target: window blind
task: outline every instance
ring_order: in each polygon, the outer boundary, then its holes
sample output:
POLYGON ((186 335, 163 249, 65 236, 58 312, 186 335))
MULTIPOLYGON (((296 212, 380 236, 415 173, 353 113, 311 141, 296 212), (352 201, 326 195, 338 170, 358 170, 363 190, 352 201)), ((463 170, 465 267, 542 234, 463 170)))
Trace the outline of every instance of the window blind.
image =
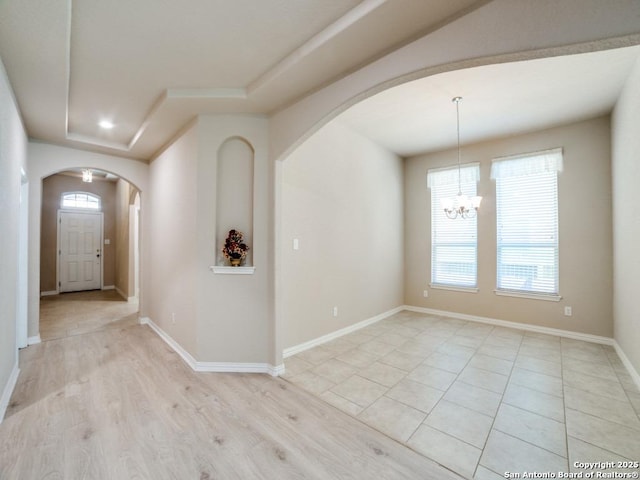
POLYGON ((497 259, 497 290, 539 294, 558 294, 558 211, 557 174, 562 168, 562 152, 558 149, 535 154, 494 160, 492 167, 492 176, 496 181, 497 259))
MULTIPOLYGON (((428 185, 431 190, 431 283, 435 285, 469 288, 477 287, 477 218, 461 218, 451 219, 447 218, 441 205, 441 199, 456 196, 459 190, 458 179, 458 167, 445 169, 429 170, 428 175, 428 185)), ((477 192, 476 183, 479 177, 479 163, 462 166, 460 171, 461 187, 462 193, 470 197, 476 196, 477 192)))

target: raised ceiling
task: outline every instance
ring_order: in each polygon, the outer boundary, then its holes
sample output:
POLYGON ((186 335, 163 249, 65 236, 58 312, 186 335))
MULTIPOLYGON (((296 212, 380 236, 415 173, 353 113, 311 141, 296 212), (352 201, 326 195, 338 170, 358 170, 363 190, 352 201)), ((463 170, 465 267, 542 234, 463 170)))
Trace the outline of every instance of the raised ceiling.
POLYGON ((148 160, 196 115, 207 113, 259 113, 268 114, 397 47, 444 24, 487 1, 470 0, 191 0, 184 2, 149 0, 110 2, 95 0, 0 0, 0 52, 30 136, 40 140, 148 160), (106 118, 116 125, 112 130, 101 130, 97 124, 106 118))
POLYGON ((640 56, 640 45, 581 54, 485 66, 450 72, 421 79, 389 89, 357 104, 339 116, 338 120, 391 151, 405 157, 452 147, 456 142, 456 109, 451 100, 456 96, 462 96, 464 100, 460 103, 461 143, 468 143, 541 129, 605 115, 611 112, 630 73, 640 56))
MULTIPOLYGON (((198 114, 233 113, 270 114, 385 54, 486 4, 487 0, 191 0, 183 2, 160 0, 134 0, 123 2, 88 0, 0 0, 0 54, 16 95, 28 134, 32 139, 149 161, 198 114), (110 130, 101 129, 97 124, 108 119, 116 125, 110 130)), ((455 110, 449 99, 459 94, 464 97, 461 109, 463 143, 512 134, 610 113, 639 52, 637 46, 598 52, 487 66, 451 72, 400 85, 357 104, 339 117, 343 122, 402 157, 452 146, 455 142, 455 110)))

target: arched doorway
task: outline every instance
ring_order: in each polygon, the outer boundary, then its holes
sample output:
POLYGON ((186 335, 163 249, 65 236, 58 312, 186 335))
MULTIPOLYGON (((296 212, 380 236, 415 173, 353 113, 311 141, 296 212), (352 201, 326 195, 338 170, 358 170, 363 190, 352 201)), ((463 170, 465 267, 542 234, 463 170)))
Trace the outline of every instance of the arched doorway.
POLYGON ((40 248, 40 339, 44 341, 72 336, 109 328, 138 323, 138 295, 136 291, 136 274, 138 267, 139 228, 138 215, 140 199, 138 188, 121 177, 98 169, 84 169, 84 173, 92 172, 88 180, 79 167, 50 174, 42 180, 40 248))

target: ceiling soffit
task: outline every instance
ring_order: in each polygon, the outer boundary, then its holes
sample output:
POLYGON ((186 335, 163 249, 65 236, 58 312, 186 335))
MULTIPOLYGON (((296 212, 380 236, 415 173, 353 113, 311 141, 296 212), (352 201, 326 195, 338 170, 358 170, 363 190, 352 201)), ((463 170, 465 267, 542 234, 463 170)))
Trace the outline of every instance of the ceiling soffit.
MULTIPOLYGON (((0 3, 0 50, 30 138, 123 157, 149 160, 199 114, 245 113, 271 114, 407 44, 491 2, 487 0, 239 0, 191 0, 187 3, 136 0, 115 5, 95 0, 5 0, 0 3), (101 119, 113 120, 117 128, 102 131, 97 125, 101 119)), ((462 116, 485 119, 475 132, 490 123, 490 113, 515 105, 542 104, 538 99, 516 98, 514 91, 525 90, 549 96, 545 89, 583 92, 582 100, 588 95, 591 114, 607 113, 622 82, 630 58, 606 59, 615 63, 608 86, 601 83, 596 97, 569 72, 563 77, 536 78, 534 72, 518 73, 519 63, 508 64, 499 72, 476 69, 433 78, 381 96, 387 105, 364 104, 342 120, 401 155, 410 155, 425 148, 445 148, 449 143, 440 122, 451 112, 449 96, 465 95, 462 116), (429 130, 422 112, 438 113, 429 130), (433 106, 433 96, 444 97, 443 106, 433 106), (555 78, 551 88, 545 78, 555 78), (490 104, 489 115, 481 110, 490 104), (489 72, 494 77, 481 80, 489 72)), ((552 104, 556 114, 575 108, 568 95, 552 104)), ((466 120, 467 142, 475 138, 473 120, 466 120)), ((525 107, 510 110, 521 117, 520 127, 526 128, 525 107)), ((574 71, 588 72, 591 67, 584 65, 574 71)), ((556 72, 563 70, 559 59, 556 72)), ((582 78, 596 78, 587 72, 582 78)))
POLYGON ((117 5, 92 0, 54 0, 39 12, 35 0, 10 0, 7 9, 16 20, 7 39, 20 39, 15 52, 31 51, 20 60, 10 47, 0 50, 17 80, 12 79, 29 134, 38 139, 134 158, 149 159, 196 115, 214 113, 244 113, 267 114, 356 69, 360 66, 486 2, 475 0, 435 0, 428 2, 408 0, 237 0, 231 3, 225 0, 191 0, 187 2, 158 2, 154 0, 138 0, 117 5), (51 36, 41 53, 27 47, 51 36), (111 130, 100 129, 97 124, 105 118, 117 125, 111 130), (21 35, 20 30, 30 23, 35 24, 31 36, 21 35), (38 88, 43 91, 35 98, 31 93, 38 88), (31 62, 37 56, 43 62, 31 62))

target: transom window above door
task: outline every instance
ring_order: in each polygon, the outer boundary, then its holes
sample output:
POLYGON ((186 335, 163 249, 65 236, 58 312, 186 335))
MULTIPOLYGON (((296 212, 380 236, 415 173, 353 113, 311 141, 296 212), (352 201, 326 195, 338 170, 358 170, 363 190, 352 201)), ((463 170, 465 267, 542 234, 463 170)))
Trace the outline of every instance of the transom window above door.
POLYGON ((61 208, 65 209, 70 208, 89 210, 94 210, 98 211, 101 210, 101 197, 87 192, 64 192, 61 197, 61 208))

